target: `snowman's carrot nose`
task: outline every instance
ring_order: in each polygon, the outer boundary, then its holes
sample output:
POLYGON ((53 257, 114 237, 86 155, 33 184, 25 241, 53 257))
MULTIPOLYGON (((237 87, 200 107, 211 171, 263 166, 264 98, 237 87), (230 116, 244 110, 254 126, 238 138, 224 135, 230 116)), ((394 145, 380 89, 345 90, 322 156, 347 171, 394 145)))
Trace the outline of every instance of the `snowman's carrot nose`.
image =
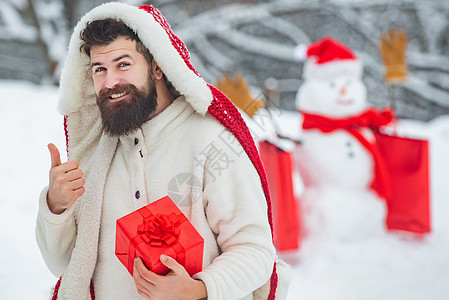
POLYGON ((343 95, 346 93, 346 86, 344 86, 340 88, 340 94, 343 95))

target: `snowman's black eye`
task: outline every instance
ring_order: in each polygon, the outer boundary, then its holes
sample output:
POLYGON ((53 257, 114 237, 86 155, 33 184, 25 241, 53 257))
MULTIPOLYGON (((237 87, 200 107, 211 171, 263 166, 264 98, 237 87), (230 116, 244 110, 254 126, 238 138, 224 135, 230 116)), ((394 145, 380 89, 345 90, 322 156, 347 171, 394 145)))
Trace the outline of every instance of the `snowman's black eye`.
POLYGON ((348 85, 352 84, 352 80, 350 79, 348 79, 346 83, 348 85))
POLYGON ((334 81, 330 81, 329 84, 329 85, 331 88, 335 88, 336 86, 335 82, 334 81))

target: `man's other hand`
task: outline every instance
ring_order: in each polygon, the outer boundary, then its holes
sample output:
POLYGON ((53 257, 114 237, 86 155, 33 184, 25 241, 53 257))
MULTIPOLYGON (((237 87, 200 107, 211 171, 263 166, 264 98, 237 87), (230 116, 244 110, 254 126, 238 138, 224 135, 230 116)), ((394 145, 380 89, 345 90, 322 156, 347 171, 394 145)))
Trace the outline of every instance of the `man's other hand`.
POLYGON ((166 299, 184 299, 186 300, 207 298, 207 291, 205 285, 202 281, 191 278, 183 266, 178 263, 175 259, 165 255, 161 255, 160 259, 162 263, 170 269, 170 272, 164 276, 159 275, 147 269, 143 262, 140 258, 135 259, 133 275, 134 280, 139 294, 144 297, 151 300, 166 299))
POLYGON ((51 167, 49 175, 49 190, 47 196, 47 201, 50 211, 55 214, 60 214, 72 206, 77 199, 84 194, 85 190, 84 185, 86 181, 82 178, 83 173, 79 168, 78 162, 74 161, 68 161, 62 164, 61 165, 60 152, 54 144, 49 144, 48 147, 51 157, 51 167))

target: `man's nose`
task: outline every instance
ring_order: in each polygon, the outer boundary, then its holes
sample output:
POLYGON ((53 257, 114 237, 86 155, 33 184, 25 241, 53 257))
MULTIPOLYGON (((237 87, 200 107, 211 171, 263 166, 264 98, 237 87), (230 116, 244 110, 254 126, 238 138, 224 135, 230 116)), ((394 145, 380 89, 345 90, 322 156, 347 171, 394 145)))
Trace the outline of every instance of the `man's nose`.
POLYGON ((120 78, 116 72, 108 70, 107 75, 106 73, 105 87, 109 89, 111 89, 113 88, 120 83, 120 78))

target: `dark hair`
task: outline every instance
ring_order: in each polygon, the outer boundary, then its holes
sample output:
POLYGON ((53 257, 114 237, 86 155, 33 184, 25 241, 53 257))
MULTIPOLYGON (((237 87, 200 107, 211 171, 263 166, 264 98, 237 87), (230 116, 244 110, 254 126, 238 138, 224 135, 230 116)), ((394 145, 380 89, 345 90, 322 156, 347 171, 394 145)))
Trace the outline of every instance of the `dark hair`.
POLYGON ((139 39, 136 33, 127 26, 120 20, 110 18, 106 19, 97 20, 87 23, 86 27, 80 32, 80 38, 83 42, 79 50, 90 56, 91 47, 108 45, 119 37, 125 37, 136 42, 136 50, 143 55, 150 64, 153 58, 153 57, 148 50, 139 39))
MULTIPOLYGON (((146 46, 141 41, 135 32, 120 20, 110 18, 97 20, 87 23, 86 27, 80 32, 80 38, 83 42, 80 47, 80 51, 83 52, 90 57, 90 52, 93 46, 106 46, 120 37, 125 37, 136 42, 136 50, 144 56, 149 66, 152 66, 153 57, 146 46)), ((164 73, 163 77, 169 91, 174 98, 178 98, 180 94, 166 77, 164 73)))

